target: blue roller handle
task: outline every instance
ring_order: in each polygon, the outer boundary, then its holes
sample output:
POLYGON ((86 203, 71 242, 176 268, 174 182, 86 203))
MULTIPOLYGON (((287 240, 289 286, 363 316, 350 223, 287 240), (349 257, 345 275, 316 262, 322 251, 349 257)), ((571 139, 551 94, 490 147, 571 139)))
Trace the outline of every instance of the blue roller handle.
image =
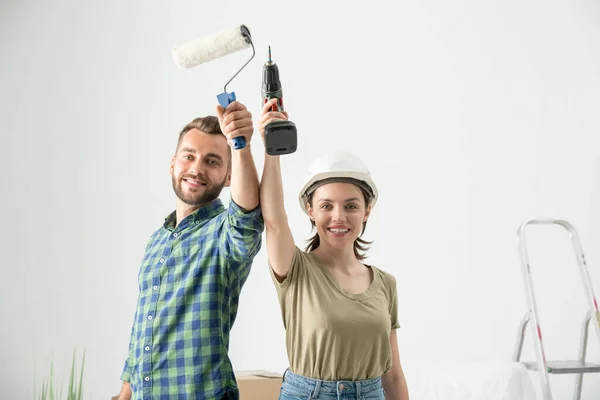
MULTIPOLYGON (((235 92, 228 93, 224 92, 216 96, 219 103, 223 108, 227 108, 230 103, 236 100, 235 92)), ((232 139, 233 144, 235 149, 243 149, 246 145, 246 141, 244 137, 240 136, 232 139)))

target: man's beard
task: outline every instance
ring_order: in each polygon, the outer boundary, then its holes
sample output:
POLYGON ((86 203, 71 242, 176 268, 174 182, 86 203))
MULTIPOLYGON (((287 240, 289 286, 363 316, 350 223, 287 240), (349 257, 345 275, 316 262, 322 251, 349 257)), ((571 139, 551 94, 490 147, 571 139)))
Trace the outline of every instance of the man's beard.
POLYGON ((185 193, 182 188, 182 182, 184 178, 189 178, 203 182, 207 180, 203 179, 200 179, 196 176, 190 175, 185 175, 179 180, 172 176, 172 182, 173 188, 178 198, 187 205, 194 206, 200 206, 209 203, 218 198, 226 182, 227 177, 219 184, 207 184, 205 187, 203 192, 199 193, 185 193))

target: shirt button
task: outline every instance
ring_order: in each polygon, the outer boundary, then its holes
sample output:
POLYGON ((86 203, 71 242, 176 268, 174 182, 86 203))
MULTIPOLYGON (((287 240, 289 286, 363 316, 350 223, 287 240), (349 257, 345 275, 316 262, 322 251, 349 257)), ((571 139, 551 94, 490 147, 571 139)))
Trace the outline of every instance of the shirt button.
POLYGON ((146 382, 150 380, 150 379, 147 375, 144 379, 146 382))
POLYGON ((153 316, 152 318, 152 315, 148 315, 148 320, 152 320, 153 316))
POLYGON ((145 346, 145 350, 148 351, 150 350, 150 347, 149 346, 145 346))
POLYGON ((163 263, 165 261, 164 258, 160 258, 159 261, 161 263, 163 263))
POLYGON ((176 232, 172 234, 174 235, 172 236, 177 237, 178 235, 178 233, 176 232))
POLYGON ((153 290, 155 290, 155 292, 158 288, 159 287, 155 285, 154 287, 153 285, 153 290))

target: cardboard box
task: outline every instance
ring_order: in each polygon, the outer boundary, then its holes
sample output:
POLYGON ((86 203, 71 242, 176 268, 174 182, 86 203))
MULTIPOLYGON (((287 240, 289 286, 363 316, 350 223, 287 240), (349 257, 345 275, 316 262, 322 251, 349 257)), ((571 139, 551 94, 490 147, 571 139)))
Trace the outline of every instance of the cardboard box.
POLYGON ((278 400, 282 381, 282 374, 261 370, 257 370, 253 371, 234 371, 240 393, 240 400, 278 400))

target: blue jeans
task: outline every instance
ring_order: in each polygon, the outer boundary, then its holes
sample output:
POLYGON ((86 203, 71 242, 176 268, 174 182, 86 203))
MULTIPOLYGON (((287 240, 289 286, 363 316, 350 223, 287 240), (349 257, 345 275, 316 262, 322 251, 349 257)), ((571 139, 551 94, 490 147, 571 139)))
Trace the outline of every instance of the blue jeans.
POLYGON ((309 400, 313 399, 328 400, 385 400, 385 397, 380 377, 372 379, 357 381, 328 381, 312 379, 292 373, 289 369, 284 372, 282 385, 280 391, 279 400, 309 400))

